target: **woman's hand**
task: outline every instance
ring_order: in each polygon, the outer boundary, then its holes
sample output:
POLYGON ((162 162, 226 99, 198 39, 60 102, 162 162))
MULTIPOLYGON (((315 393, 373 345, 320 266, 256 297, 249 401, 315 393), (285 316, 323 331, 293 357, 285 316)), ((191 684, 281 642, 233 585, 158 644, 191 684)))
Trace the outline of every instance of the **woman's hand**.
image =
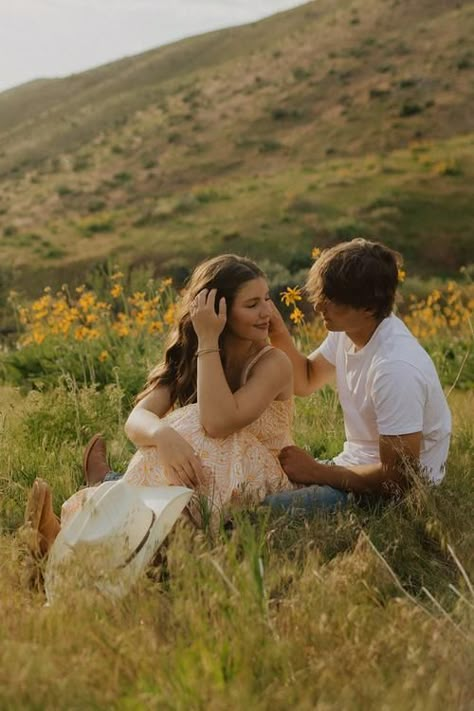
POLYGON ((227 318, 225 297, 220 299, 217 314, 215 308, 215 304, 217 289, 208 290, 204 288, 197 296, 191 304, 190 312, 192 323, 198 338, 200 347, 212 347, 217 345, 219 337, 225 326, 227 318))
POLYGON ((200 460, 189 443, 175 430, 171 427, 161 427, 156 436, 156 446, 158 451, 164 474, 171 485, 184 486, 194 489, 203 481, 203 473, 202 464, 200 460))

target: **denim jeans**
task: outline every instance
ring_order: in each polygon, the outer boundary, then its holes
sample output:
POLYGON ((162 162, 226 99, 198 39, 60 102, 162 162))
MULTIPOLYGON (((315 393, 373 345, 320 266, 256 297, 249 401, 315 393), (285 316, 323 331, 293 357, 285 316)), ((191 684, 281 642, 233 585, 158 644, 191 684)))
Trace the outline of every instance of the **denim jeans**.
MULTIPOLYGON (((289 512, 307 514, 311 515, 321 511, 333 511, 338 508, 342 508, 348 504, 350 493, 325 485, 309 485, 296 490, 284 491, 267 496, 263 501, 263 505, 270 507, 273 511, 282 513, 289 512)), ((322 464, 334 466, 335 462, 331 459, 318 460, 322 464)))
POLYGON ((115 481, 116 481, 120 480, 123 476, 123 474, 120 474, 113 471, 109 471, 111 472, 108 472, 104 479, 104 482, 115 481))
POLYGON ((338 508, 341 508, 347 505, 349 498, 349 493, 341 490, 335 489, 329 486, 311 485, 296 490, 279 492, 268 496, 263 500, 263 505, 269 507, 276 512, 285 512, 294 513, 313 514, 319 511, 333 511, 338 508))

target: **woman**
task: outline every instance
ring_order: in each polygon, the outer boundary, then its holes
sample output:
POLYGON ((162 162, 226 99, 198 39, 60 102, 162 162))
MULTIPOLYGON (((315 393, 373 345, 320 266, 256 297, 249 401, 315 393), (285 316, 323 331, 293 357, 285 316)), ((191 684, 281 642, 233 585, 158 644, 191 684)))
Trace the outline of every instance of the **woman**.
MULTIPOLYGON (((191 277, 180 303, 177 326, 168 341, 163 361, 151 371, 146 385, 125 425, 127 436, 138 448, 123 478, 130 483, 145 486, 183 485, 194 489, 198 495, 191 509, 191 517, 201 525, 204 512, 215 522, 230 504, 259 503, 269 494, 284 489, 293 488, 278 462, 278 451, 292 443, 291 428, 293 380, 290 361, 282 352, 267 345, 271 308, 268 286, 263 273, 251 260, 233 255, 224 255, 206 261, 197 267, 191 277)), ((53 513, 50 493, 45 482, 37 480, 30 495, 26 517, 37 532, 36 545, 38 555, 45 555, 57 535, 60 525, 53 513)), ((76 493, 63 504, 61 519, 62 525, 81 507, 93 489, 87 488, 76 493)))

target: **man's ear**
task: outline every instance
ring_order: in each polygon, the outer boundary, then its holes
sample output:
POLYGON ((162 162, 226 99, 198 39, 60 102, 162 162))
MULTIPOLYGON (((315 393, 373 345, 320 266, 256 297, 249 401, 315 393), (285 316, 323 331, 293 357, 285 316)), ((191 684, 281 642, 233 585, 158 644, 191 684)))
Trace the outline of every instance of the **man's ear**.
POLYGON ((377 317, 374 309, 368 308, 364 308, 363 311, 366 316, 371 319, 377 319, 377 317))

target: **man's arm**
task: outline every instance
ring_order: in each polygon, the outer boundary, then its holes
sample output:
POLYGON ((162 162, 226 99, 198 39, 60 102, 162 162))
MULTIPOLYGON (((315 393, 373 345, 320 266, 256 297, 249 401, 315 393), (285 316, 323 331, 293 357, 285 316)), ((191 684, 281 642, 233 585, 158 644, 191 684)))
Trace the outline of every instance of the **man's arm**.
POLYGON ((373 493, 386 494, 391 493, 394 489, 401 490, 406 489, 410 483, 410 470, 418 471, 421 442, 421 432, 395 436, 380 436, 379 441, 380 462, 370 465, 363 465, 347 467, 323 464, 313 459, 306 451, 296 447, 285 447, 280 454, 280 462, 287 475, 292 482, 309 485, 314 484, 331 486, 337 489, 349 491, 356 493, 373 493))
POLYGON ((320 354, 316 352, 307 357, 300 353, 296 348, 289 332, 276 306, 272 303, 272 312, 270 326, 270 339, 273 346, 283 351, 289 358, 293 367, 294 385, 294 394, 300 396, 308 396, 316 390, 333 381, 335 376, 335 366, 320 354))

